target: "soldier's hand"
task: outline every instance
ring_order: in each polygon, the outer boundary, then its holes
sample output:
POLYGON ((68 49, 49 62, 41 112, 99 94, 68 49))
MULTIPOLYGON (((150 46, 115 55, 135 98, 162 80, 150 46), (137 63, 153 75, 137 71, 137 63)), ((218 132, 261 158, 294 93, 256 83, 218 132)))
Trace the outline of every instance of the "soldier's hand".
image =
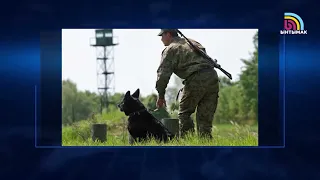
POLYGON ((157 108, 159 108, 166 107, 166 103, 165 99, 158 99, 156 103, 157 108))

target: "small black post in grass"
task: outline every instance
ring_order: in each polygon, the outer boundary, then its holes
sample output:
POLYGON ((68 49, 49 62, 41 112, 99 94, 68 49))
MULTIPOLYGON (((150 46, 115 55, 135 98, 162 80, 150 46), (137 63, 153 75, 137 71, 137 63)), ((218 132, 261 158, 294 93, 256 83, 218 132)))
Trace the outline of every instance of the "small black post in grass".
POLYGON ((175 137, 178 137, 179 135, 179 119, 167 118, 163 118, 161 121, 166 128, 173 134, 174 134, 175 137))
POLYGON ((92 140, 94 141, 99 140, 100 142, 104 142, 108 139, 106 138, 107 132, 107 125, 105 124, 93 124, 92 127, 91 132, 92 136, 92 140))
POLYGON ((134 140, 130 134, 129 132, 128 136, 129 140, 129 144, 132 145, 134 144, 134 140))

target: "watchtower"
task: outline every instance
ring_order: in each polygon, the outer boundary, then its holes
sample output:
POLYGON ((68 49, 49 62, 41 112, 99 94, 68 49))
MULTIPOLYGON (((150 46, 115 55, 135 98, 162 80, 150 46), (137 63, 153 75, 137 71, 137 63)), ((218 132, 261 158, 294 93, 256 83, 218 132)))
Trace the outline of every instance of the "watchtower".
POLYGON ((114 41, 118 39, 117 38, 113 36, 113 30, 111 29, 99 29, 95 30, 95 37, 91 38, 90 41, 90 45, 96 48, 97 56, 96 54, 97 68, 97 81, 98 91, 101 97, 100 101, 101 105, 100 108, 101 114, 104 107, 107 110, 109 104, 112 104, 116 102, 111 102, 108 97, 108 92, 110 92, 110 90, 114 92, 114 85, 115 87, 114 78, 114 46, 118 45, 119 44, 114 41))

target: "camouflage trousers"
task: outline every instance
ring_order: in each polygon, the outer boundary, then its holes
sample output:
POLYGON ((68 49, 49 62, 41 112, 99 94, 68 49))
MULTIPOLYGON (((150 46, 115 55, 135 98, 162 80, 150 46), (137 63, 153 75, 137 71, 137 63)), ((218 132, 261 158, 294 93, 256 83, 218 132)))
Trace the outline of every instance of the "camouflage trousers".
POLYGON ((188 133, 194 133, 194 123, 192 119, 191 120, 191 115, 196 111, 197 130, 200 136, 204 136, 212 138, 212 125, 215 112, 218 104, 219 82, 217 73, 214 69, 213 71, 203 72, 197 73, 188 79, 184 84, 182 99, 181 99, 179 107, 179 116, 181 137, 183 137, 188 133))

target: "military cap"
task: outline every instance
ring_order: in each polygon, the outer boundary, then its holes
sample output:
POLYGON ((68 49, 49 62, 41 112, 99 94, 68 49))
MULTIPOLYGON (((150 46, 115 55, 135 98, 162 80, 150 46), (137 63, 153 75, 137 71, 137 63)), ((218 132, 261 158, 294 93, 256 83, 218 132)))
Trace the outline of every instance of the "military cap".
POLYGON ((176 29, 161 29, 160 34, 159 32, 158 36, 162 36, 163 33, 169 32, 173 33, 177 33, 176 29))

